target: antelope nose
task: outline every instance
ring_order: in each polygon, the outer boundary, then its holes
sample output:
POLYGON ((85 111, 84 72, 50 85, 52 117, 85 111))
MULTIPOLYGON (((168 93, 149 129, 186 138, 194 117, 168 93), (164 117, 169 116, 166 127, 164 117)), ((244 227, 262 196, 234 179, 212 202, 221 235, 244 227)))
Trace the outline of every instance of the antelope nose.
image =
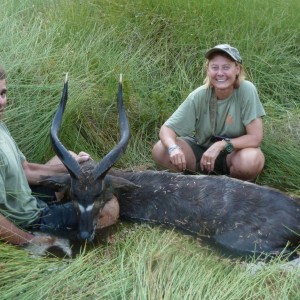
POLYGON ((83 231, 79 233, 79 236, 80 240, 90 241, 91 236, 87 231, 83 231))

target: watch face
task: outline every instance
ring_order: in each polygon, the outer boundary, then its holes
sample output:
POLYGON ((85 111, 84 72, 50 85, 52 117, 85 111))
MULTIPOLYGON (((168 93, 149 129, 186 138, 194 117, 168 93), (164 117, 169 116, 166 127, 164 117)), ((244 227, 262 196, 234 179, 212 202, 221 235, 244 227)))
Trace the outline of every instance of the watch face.
POLYGON ((225 148, 227 153, 231 153, 234 149, 232 143, 228 142, 227 143, 227 144, 225 148))

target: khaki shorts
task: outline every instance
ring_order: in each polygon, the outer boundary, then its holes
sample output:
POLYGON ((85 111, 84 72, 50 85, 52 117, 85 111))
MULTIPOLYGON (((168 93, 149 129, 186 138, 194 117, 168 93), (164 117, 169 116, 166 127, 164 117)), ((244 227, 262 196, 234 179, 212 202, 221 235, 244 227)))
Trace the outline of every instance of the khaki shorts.
MULTIPOLYGON (((201 173, 208 174, 208 172, 202 171, 201 172, 200 165, 200 161, 204 152, 208 149, 207 148, 199 145, 196 140, 192 137, 179 137, 183 140, 190 146, 195 156, 196 160, 196 171, 201 173)), ((230 173, 229 169, 227 165, 226 158, 228 153, 224 152, 221 152, 218 156, 215 162, 214 171, 209 173, 209 174, 222 175, 230 175, 230 173)))

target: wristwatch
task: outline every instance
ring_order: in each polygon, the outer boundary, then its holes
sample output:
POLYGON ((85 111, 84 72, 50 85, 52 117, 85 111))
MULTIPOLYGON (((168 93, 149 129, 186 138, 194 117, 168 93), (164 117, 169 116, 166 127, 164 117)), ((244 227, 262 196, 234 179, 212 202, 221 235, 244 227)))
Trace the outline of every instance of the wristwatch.
POLYGON ((234 149, 233 144, 232 144, 230 139, 228 138, 224 138, 225 143, 226 141, 226 147, 225 145, 224 152, 225 150, 228 154, 229 153, 233 152, 234 149))

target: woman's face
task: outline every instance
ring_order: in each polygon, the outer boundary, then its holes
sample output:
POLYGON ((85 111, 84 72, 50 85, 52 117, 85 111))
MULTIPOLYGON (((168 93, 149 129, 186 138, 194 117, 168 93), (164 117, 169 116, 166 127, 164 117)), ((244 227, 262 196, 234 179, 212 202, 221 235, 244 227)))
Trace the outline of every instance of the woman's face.
POLYGON ((207 74, 212 85, 214 86, 215 90, 226 94, 229 93, 228 97, 232 92, 234 88, 234 84, 238 75, 240 71, 239 65, 225 56, 221 55, 216 55, 209 61, 207 70, 207 74))

